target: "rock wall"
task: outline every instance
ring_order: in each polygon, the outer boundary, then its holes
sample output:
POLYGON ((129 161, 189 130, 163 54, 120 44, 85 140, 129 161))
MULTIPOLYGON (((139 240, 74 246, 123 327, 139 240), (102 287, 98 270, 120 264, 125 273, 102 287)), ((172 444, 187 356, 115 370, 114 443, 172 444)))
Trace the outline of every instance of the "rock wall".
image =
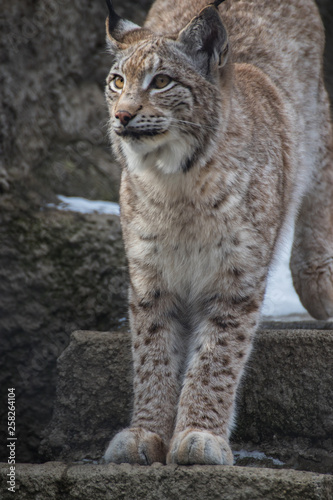
MULTIPOLYGON (((24 212, 8 212, 0 216, 0 315, 1 321, 0 339, 1 347, 0 395, 0 420, 6 436, 6 396, 8 387, 16 387, 16 420, 19 443, 17 461, 38 461, 38 448, 42 431, 51 416, 55 389, 55 378, 56 360, 68 343, 69 336, 73 329, 90 327, 102 330, 109 329, 112 324, 116 329, 124 324, 120 320, 126 316, 127 275, 119 221, 116 216, 84 215, 47 210, 28 214, 24 212)), ((2 447, 2 453, 6 454, 6 449, 2 447)))
MULTIPOLYGON (((104 1, 93 1, 49 0, 21 3, 3 0, 2 11, 6 13, 0 25, 2 35, 0 40, 2 95, 2 111, 0 122, 3 153, 0 172, 0 186, 3 191, 17 189, 19 184, 38 193, 43 200, 53 193, 72 195, 82 195, 89 198, 111 200, 118 198, 119 171, 110 154, 107 137, 107 114, 104 99, 104 83, 110 64, 110 58, 105 49, 105 31, 104 26, 107 10, 104 1)), ((140 2, 119 2, 119 12, 129 12, 136 21, 141 22, 149 3, 145 0, 140 2)))

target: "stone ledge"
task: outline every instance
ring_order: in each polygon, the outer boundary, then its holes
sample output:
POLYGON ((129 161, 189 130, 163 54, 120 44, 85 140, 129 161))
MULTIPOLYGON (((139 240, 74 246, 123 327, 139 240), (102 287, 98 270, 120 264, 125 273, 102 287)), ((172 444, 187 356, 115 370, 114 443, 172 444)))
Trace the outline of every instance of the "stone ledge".
MULTIPOLYGON (((50 462, 42 465, 16 464, 16 497, 22 500, 58 500, 62 499, 125 500, 219 500, 223 498, 231 500, 331 500, 333 496, 333 476, 304 472, 223 466, 164 466, 160 464, 154 464, 150 467, 132 466, 127 464, 119 465, 72 465, 56 462, 50 462)), ((11 500, 15 495, 7 489, 6 485, 8 468, 8 464, 0 464, 0 476, 1 500, 11 500)))
MULTIPOLYGON (((333 394, 332 377, 333 355, 333 330, 264 330, 258 332, 254 350, 239 392, 237 426, 233 436, 234 450, 261 451, 282 461, 284 467, 323 473, 333 472, 333 394)), ((128 424, 131 410, 132 382, 130 335, 126 332, 100 332, 78 331, 72 335, 70 344, 58 360, 58 376, 57 397, 53 416, 41 448, 44 460, 80 461, 86 459, 100 460, 110 438, 120 429, 128 424)), ((253 465, 252 461, 242 460, 239 465, 253 465)))

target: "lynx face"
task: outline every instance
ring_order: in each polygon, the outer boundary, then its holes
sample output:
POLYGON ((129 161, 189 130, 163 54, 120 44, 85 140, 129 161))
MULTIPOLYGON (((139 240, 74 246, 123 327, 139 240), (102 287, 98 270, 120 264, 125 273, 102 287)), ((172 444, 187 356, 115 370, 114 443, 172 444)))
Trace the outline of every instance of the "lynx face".
MULTIPOLYGON (((163 52, 171 52, 162 40, 142 42, 126 51, 112 68, 107 80, 107 96, 110 106, 111 126, 114 134, 118 136, 118 141, 131 167, 140 168, 147 164, 148 157, 166 155, 173 157, 172 161, 161 161, 156 164, 161 168, 171 172, 173 164, 178 166, 182 159, 191 156, 194 148, 194 135, 200 131, 199 124, 192 121, 195 97, 181 75, 176 68, 176 63, 171 67, 164 64, 163 52), (142 156, 147 159, 144 163, 142 156)), ((196 77, 190 69, 187 74, 192 77, 194 88, 197 84, 196 77)))
POLYGON ((219 86, 218 66, 211 68, 207 61, 203 61, 206 70, 201 70, 200 63, 191 56, 184 35, 176 39, 154 35, 146 30, 134 29, 119 43, 109 37, 109 44, 116 59, 107 79, 106 95, 109 107, 111 136, 117 153, 123 156, 130 170, 156 168, 168 173, 179 171, 187 171, 198 151, 207 148, 212 136, 218 130, 221 118, 221 98, 219 86))

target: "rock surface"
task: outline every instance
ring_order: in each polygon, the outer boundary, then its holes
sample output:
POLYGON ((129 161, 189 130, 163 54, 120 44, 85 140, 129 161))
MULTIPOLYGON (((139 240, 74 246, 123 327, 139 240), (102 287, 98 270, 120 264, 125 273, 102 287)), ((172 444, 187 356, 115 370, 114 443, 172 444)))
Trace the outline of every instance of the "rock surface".
POLYGON ((236 442, 251 443, 270 454, 276 455, 279 459, 295 468, 306 470, 315 470, 323 472, 333 472, 333 386, 332 382, 333 350, 333 330, 267 330, 259 332, 254 347, 254 352, 249 362, 244 380, 239 392, 240 402, 236 427, 233 438, 236 442))
MULTIPOLYGON (((332 377, 333 355, 333 331, 302 330, 265 330, 258 333, 253 353, 239 393, 239 404, 237 426, 233 437, 236 451, 242 448, 262 450, 277 457, 288 467, 325 472, 333 472, 333 394, 332 377)), ((42 455, 48 460, 65 460, 100 459, 111 437, 129 422, 132 392, 131 358, 129 334, 88 332, 77 331, 72 335, 70 344, 58 360, 58 384, 54 415, 41 448, 42 455)))
MULTIPOLYGON (((150 467, 123 465, 77 465, 67 466, 61 463, 50 462, 43 465, 31 465, 21 464, 16 467, 16 492, 21 500, 68 500, 81 499, 106 500, 214 500, 226 499, 235 500, 331 500, 333 496, 333 477, 306 472, 265 470, 225 466, 163 466, 155 463, 150 467)), ((6 490, 6 474, 9 468, 4 464, 0 464, 0 484, 3 500, 13 499, 13 493, 6 490)))
POLYGON ((124 332, 112 333, 76 331, 72 334, 69 346, 62 354, 58 360, 57 396, 52 422, 46 431, 46 436, 41 446, 41 454, 45 460, 53 459, 80 460, 86 458, 94 459, 101 457, 108 439, 115 430, 126 426, 130 415, 132 394, 132 367, 129 334, 124 332))
MULTIPOLYGON (((48 200, 55 193, 67 195, 109 200, 117 199, 120 172, 111 155, 107 137, 107 113, 104 97, 105 80, 111 64, 111 59, 105 48, 105 20, 107 13, 105 2, 72 1, 68 0, 20 4, 7 0, 2 1, 2 10, 5 15, 0 18, 0 28, 2 35, 0 43, 1 77, 3 90, 1 98, 3 107, 0 120, 0 135, 2 139, 0 173, 0 193, 20 189, 28 189, 37 192, 40 198, 48 200)), ((127 12, 135 22, 142 22, 151 2, 144 0, 137 2, 127 0, 115 2, 119 12, 127 12)))
MULTIPOLYGON (((6 424, 7 405, 5 404, 8 387, 16 387, 16 422, 21 441, 17 451, 17 461, 38 461, 38 448, 43 430, 51 417, 55 390, 56 359, 68 344, 70 333, 77 328, 87 328, 103 330, 122 325, 120 320, 126 316, 127 274, 119 221, 119 217, 108 215, 84 215, 50 210, 27 213, 2 210, 0 217, 0 327, 1 359, 0 382, 0 419, 3 435, 7 435, 6 424)), ((1 447, 1 460, 5 459, 6 449, 1 447)))

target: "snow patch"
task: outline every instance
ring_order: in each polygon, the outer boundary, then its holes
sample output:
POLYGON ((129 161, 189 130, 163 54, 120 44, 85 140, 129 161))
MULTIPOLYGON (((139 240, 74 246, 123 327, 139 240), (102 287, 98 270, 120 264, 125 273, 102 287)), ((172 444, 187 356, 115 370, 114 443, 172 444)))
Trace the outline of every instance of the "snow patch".
POLYGON ((58 199, 62 202, 56 205, 52 204, 47 205, 50 207, 55 208, 64 211, 72 211, 82 213, 95 213, 116 215, 120 216, 120 209, 119 204, 112 202, 103 201, 99 200, 88 200, 84 198, 78 197, 69 197, 58 195, 58 199))
POLYGON ((306 310, 302 305, 296 292, 293 286, 289 263, 293 239, 293 232, 288 237, 286 244, 281 250, 269 274, 267 287, 262 310, 263 316, 287 316, 293 314, 308 314, 306 310))
POLYGON ((255 451, 240 450, 238 451, 234 451, 233 453, 235 460, 237 460, 245 458, 252 458, 259 461, 268 460, 272 461, 273 464, 282 466, 285 465, 284 462, 281 461, 272 457, 268 456, 264 453, 263 452, 255 451))

